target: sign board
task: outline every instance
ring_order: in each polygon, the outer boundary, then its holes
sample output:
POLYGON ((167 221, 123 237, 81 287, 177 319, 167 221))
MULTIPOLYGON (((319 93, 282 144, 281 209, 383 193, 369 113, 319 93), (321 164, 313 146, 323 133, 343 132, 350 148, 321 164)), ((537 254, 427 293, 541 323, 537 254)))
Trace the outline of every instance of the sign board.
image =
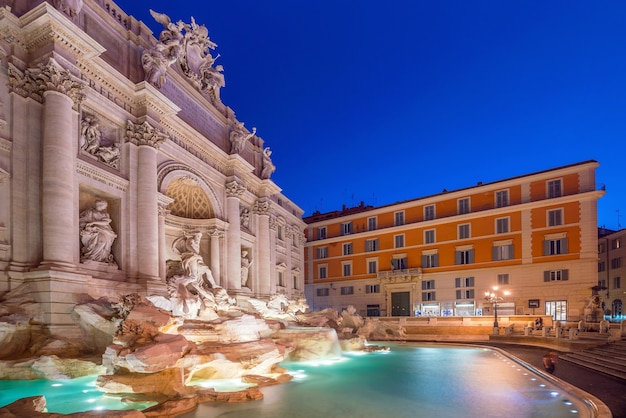
POLYGON ((532 299, 528 301, 528 307, 531 308, 539 308, 540 306, 540 300, 538 299, 532 299))

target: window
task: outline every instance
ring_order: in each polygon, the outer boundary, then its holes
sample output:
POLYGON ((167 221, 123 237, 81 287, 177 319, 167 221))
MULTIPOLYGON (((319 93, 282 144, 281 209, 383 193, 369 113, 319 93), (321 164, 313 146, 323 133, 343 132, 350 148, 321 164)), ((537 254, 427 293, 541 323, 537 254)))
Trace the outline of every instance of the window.
POLYGON ((344 263, 342 267, 343 267, 343 276, 351 276, 351 263, 344 263))
POLYGON ((606 251, 606 247, 605 243, 599 243, 598 246, 598 252, 600 253, 604 253, 606 251))
POLYGON ((562 217, 562 209, 557 209, 555 210, 549 210, 548 213, 548 226, 556 226, 561 225, 563 224, 562 217))
POLYGON ((460 199, 457 201, 458 209, 458 214, 460 215, 470 213, 470 199, 468 198, 462 198, 464 199, 460 199))
POLYGON ((422 295, 422 301, 434 301, 436 297, 435 292, 423 292, 422 295))
POLYGON ((617 249, 621 248, 621 240, 620 238, 616 238, 611 241, 611 245, 612 249, 617 249))
POLYGON ((548 239, 544 240, 544 255, 549 255, 568 254, 568 242, 567 238, 559 238, 557 239, 548 239))
POLYGON ((282 225, 278 225, 277 228, 277 236, 279 240, 283 240, 283 230, 282 225))
POLYGON ((341 287, 341 290, 340 288, 341 295, 352 295, 354 292, 354 287, 352 286, 344 286, 346 287, 341 287))
POLYGON ((554 270, 544 271, 544 282, 557 281, 563 281, 568 280, 568 270, 566 269, 564 270, 554 270))
POLYGON ((435 206, 433 205, 429 205, 424 207, 424 220, 434 220, 435 218, 435 206))
POLYGON ((365 292, 366 294, 375 293, 380 293, 380 285, 378 284, 374 284, 376 285, 365 285, 365 292))
POLYGON ((509 197, 508 190, 504 190, 500 191, 495 192, 496 205, 496 209, 497 208, 505 207, 509 205, 509 197))
POLYGON ((474 250, 472 249, 467 249, 465 250, 457 250, 455 253, 455 264, 457 265, 472 264, 474 261, 474 250))
POLYGON ((298 276, 294 275, 292 277, 293 285, 293 289, 298 289, 298 276))
POLYGON ((613 280, 613 288, 616 289, 620 289, 621 287, 621 278, 619 277, 614 277, 613 280))
POLYGON ((377 218, 375 217, 369 217, 368 220, 368 229, 369 231, 376 230, 377 228, 377 218))
POLYGON ((319 259, 323 259, 328 257, 328 247, 318 247, 317 250, 317 258, 319 259))
POLYGON ((513 244, 507 244, 503 245, 494 245, 492 248, 492 260, 495 261, 508 260, 513 259, 513 244))
POLYGON ((439 266, 438 261, 438 255, 437 253, 434 253, 430 254, 423 254, 422 257, 422 268, 430 268, 437 267, 439 266))
POLYGON ((474 289, 464 289, 460 290, 456 290, 456 299, 473 299, 474 297, 474 289))
POLYGON ((428 290, 435 289, 435 280, 426 280, 422 281, 422 290, 428 290))
POLYGON ((497 281, 498 285, 509 285, 509 274, 498 274, 497 277, 497 281))
POLYGON ((616 257, 616 258, 611 259, 611 268, 614 269, 620 268, 622 264, 621 262, 621 258, 620 257, 616 257))
POLYGON ((395 226, 399 226, 404 225, 405 222, 404 217, 404 212, 395 212, 394 217, 395 222, 395 226))
POLYGON ((500 218, 496 219, 496 232, 497 234, 508 233, 509 231, 509 218, 507 217, 505 218, 500 218))
POLYGON ((326 239, 327 237, 327 231, 326 227, 319 227, 317 231, 318 235, 318 239, 326 239))
POLYGON ((546 315, 552 315, 553 320, 566 321, 567 319, 567 301, 546 301, 546 315))
POLYGON ((377 265, 377 261, 375 260, 370 260, 367 262, 368 274, 375 274, 378 272, 377 265))
POLYGON ((474 287, 474 277, 458 277, 456 278, 455 279, 455 287, 458 288, 470 287, 474 287))
POLYGON ((352 233, 352 222, 346 222, 341 224, 341 235, 348 235, 352 233))
POLYGON ((470 238, 470 224, 461 224, 463 225, 458 225, 458 239, 465 239, 470 238))
POLYGON ((400 248, 404 247, 404 235, 395 235, 394 238, 395 248, 400 248))
POLYGON ((278 271, 278 286, 283 287, 285 286, 284 279, 284 272, 280 271, 278 271))
POLYGON ((329 288, 325 287, 327 288, 318 288, 316 291, 316 295, 319 296, 329 296, 329 288))
POLYGON ((376 304, 374 305, 367 305, 367 316, 369 317, 376 316, 380 316, 380 305, 376 304))
POLYGON ((352 243, 344 243, 342 247, 343 247, 343 255, 349 255, 353 254, 353 247, 352 243))
POLYGON ((598 272, 602 272, 606 270, 606 265, 604 261, 600 261, 599 263, 598 261, 598 272))
POLYGON ((435 243, 435 230, 433 229, 429 230, 425 230, 424 233, 424 241, 426 244, 430 244, 435 243))
POLYGON ((327 278, 327 266, 323 265, 325 266, 319 266, 318 269, 318 277, 319 279, 323 279, 327 278))
POLYGON ((562 183, 560 179, 557 180, 547 181, 547 196, 548 198, 552 198, 561 197, 562 195, 562 183))
POLYGON ((365 241, 365 251, 368 252, 377 251, 379 248, 379 240, 377 239, 369 239, 365 241))
POLYGON ((391 261, 393 271, 394 270, 402 270, 407 268, 407 260, 404 256, 404 258, 393 258, 391 261))
POLYGON ((602 279, 598 280, 598 285, 601 289, 602 288, 606 289, 606 281, 605 279, 602 279))

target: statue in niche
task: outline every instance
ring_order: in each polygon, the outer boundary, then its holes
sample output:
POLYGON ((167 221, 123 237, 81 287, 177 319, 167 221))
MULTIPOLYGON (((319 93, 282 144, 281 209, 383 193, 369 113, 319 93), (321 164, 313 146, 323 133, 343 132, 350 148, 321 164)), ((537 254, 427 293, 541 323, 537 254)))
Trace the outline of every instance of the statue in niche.
POLYGON ((112 245, 117 236, 110 225, 112 221, 107 211, 108 204, 106 200, 98 199, 95 203, 95 207, 87 209, 80 213, 79 228, 80 226, 80 239, 82 244, 81 253, 81 262, 92 261, 107 263, 107 264, 117 266, 111 251, 112 245))
POLYGON ((81 121, 81 149, 94 156, 99 160, 115 168, 119 168, 120 148, 114 143, 109 146, 102 146, 102 134, 99 125, 98 119, 92 116, 85 115, 81 121))
POLYGON ((261 179, 269 179, 271 175, 276 169, 270 158, 272 152, 268 146, 263 151, 262 169, 261 174, 261 179))
POLYGON ((248 258, 248 251, 246 250, 242 250, 241 257, 241 285, 242 287, 246 287, 248 281, 249 269, 252 264, 252 260, 248 258))
POLYGON ((240 222, 241 226, 247 229, 249 228, 250 218, 250 212, 248 208, 242 208, 240 212, 240 222))
POLYGON ((245 148, 246 143, 256 134, 256 127, 253 127, 251 133, 247 133, 244 128, 244 123, 240 122, 235 122, 231 131, 230 135, 230 139, 231 145, 230 154, 241 153, 245 148))

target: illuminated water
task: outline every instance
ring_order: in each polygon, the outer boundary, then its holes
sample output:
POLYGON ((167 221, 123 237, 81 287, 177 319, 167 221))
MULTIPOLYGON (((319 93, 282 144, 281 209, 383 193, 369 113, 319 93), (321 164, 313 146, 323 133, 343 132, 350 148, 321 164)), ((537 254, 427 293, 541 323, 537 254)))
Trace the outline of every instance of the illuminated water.
POLYGON ((352 418, 409 417, 478 417, 485 418, 590 417, 591 413, 583 399, 565 392, 554 383, 497 351, 478 347, 457 347, 393 345, 391 352, 360 355, 347 355, 339 363, 283 363, 295 377, 290 384, 262 388, 265 397, 262 401, 222 406, 202 403, 197 410, 182 417, 223 418, 321 418, 348 417, 352 418))
MULTIPOLYGON (((406 417, 452 417, 459 416, 489 418, 559 417, 586 418, 592 416, 585 400, 558 387, 556 381, 537 373, 497 351, 481 347, 425 345, 418 346, 393 344, 391 351, 357 355, 349 354, 335 362, 299 363, 282 363, 294 377, 291 383, 263 388, 264 400, 239 404, 218 405, 209 403, 201 404, 196 411, 182 417, 223 418, 320 418, 349 417, 353 418, 406 417)), ((49 412, 71 413, 94 409, 142 409, 150 405, 121 403, 118 398, 101 395, 95 387, 95 377, 56 381, 0 381, 0 407, 22 397, 45 394, 49 412)), ((237 390, 227 385, 216 390, 237 390)))

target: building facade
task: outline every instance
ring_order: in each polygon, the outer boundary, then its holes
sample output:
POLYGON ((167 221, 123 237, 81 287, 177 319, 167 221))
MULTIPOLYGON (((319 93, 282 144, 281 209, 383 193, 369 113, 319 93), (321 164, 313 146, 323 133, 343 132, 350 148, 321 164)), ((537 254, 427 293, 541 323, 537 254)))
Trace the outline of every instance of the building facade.
POLYGON ((607 230, 600 227, 598 237, 598 293, 602 298, 602 307, 607 320, 618 322, 624 320, 624 302, 626 298, 626 285, 622 279, 626 277, 626 267, 625 263, 626 257, 626 229, 615 231, 607 230))
POLYGON ((307 300, 312 309, 332 308, 341 310, 352 304, 363 316, 411 316, 415 315, 456 316, 493 315, 494 302, 500 314, 550 314, 557 320, 579 321, 597 283, 597 200, 605 193, 595 187, 595 171, 599 164, 593 160, 494 182, 378 207, 363 205, 323 214, 317 213, 305 218, 307 242, 305 251, 307 300))
POLYGON ((217 46, 208 38, 208 30, 194 21, 172 23, 166 15, 152 13, 164 28, 156 38, 145 24, 124 13, 114 2, 101 0, 22 0, 0 0, 0 240, 0 294, 26 284, 24 293, 42 307, 37 319, 55 335, 75 331, 70 317, 73 305, 87 297, 112 297, 135 292, 145 295, 167 294, 167 280, 180 265, 205 277, 232 296, 265 298, 280 292, 293 299, 304 296, 304 234, 303 211, 287 198, 270 178, 275 169, 269 149, 253 128, 251 132, 219 98, 225 77, 209 52, 217 46))

